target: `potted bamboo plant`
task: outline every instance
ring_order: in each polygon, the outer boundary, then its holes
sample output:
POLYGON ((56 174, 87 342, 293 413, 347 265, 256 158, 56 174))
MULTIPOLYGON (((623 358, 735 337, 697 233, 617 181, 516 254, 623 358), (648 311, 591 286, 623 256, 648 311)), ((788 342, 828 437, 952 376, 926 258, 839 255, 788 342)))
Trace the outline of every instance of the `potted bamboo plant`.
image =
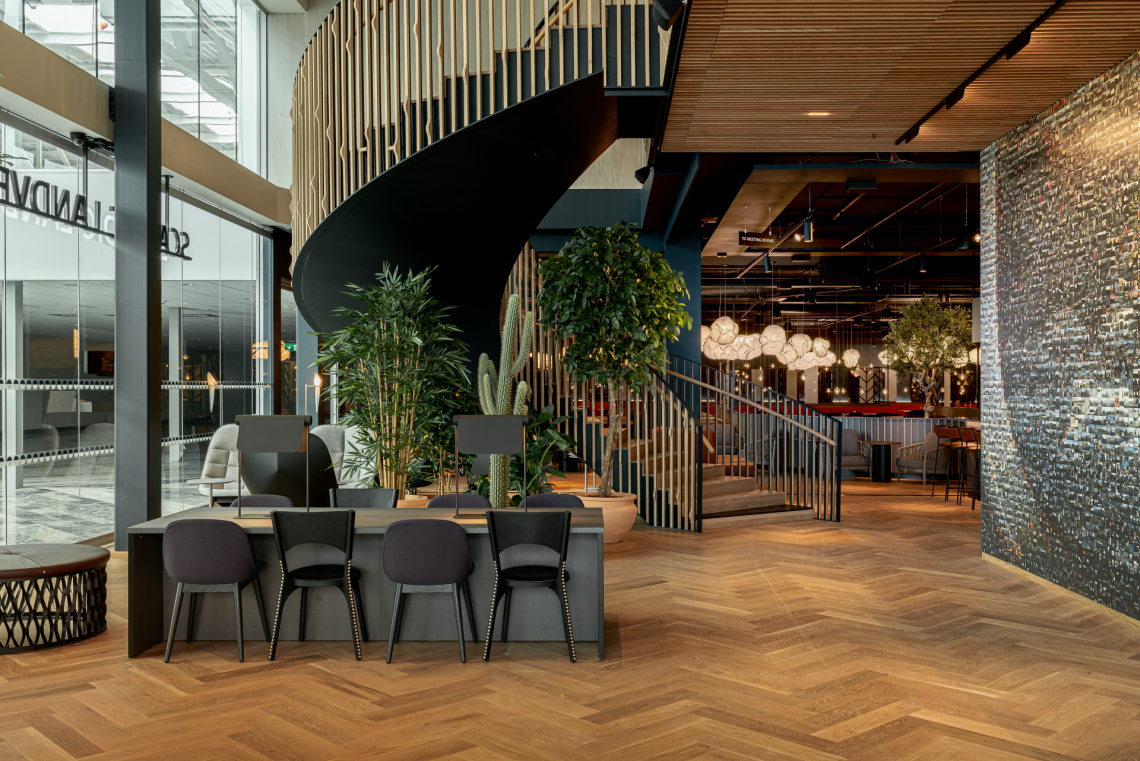
POLYGON ((423 461, 434 461, 441 418, 449 421, 450 411, 460 405, 469 385, 466 363, 467 348, 458 337, 458 328, 446 322, 447 310, 429 295, 430 269, 404 276, 386 264, 374 283, 367 286, 349 285, 349 293, 360 302, 360 309, 341 308, 338 312, 348 320, 345 328, 324 335, 318 363, 326 371, 335 368, 334 383, 327 392, 347 409, 339 423, 346 428, 355 427, 355 450, 347 446, 342 468, 360 475, 359 488, 390 488, 405 496, 409 478, 421 470, 423 461))
POLYGON ((571 339, 562 362, 573 383, 599 383, 607 389, 609 424, 605 435, 597 499, 605 511, 606 543, 618 542, 631 526, 636 514, 635 496, 613 492, 615 443, 622 423, 623 390, 653 389, 651 366, 665 364, 668 342, 678 338, 681 327, 691 328, 691 319, 679 299, 689 297, 681 273, 675 272, 661 254, 642 246, 635 230, 625 223, 606 228, 582 227, 558 254, 541 265, 542 287, 538 298, 544 322, 561 339, 571 339))

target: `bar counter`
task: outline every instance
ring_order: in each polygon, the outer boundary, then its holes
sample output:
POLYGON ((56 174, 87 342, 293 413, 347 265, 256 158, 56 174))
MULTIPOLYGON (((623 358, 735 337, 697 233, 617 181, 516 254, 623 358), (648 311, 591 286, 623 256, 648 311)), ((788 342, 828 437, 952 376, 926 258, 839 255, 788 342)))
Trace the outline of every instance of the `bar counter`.
MULTIPOLYGON (((165 573, 162 557, 163 532, 169 523, 183 519, 237 520, 249 537, 254 558, 267 564, 261 575, 267 615, 271 626, 280 588, 281 573, 268 514, 265 508, 248 508, 242 512, 259 517, 236 518, 236 509, 199 507, 129 527, 129 610, 128 655, 134 658, 166 640, 176 585, 165 573)), ((469 580, 475 613, 476 639, 483 641, 489 614, 494 569, 484 514, 463 514, 457 519, 451 509, 357 509, 352 566, 360 569, 364 616, 370 642, 387 641, 395 586, 382 572, 383 539, 389 525, 399 520, 427 518, 457 522, 466 531, 475 570, 469 580)), ((572 525, 566 568, 570 575, 568 594, 575 641, 597 640, 599 657, 604 659, 604 607, 603 520, 600 508, 572 509, 572 525)), ((516 589, 512 595, 508 641, 565 641, 557 596, 547 589, 516 589)), ((453 641, 457 638, 450 594, 417 593, 406 597, 401 641, 453 641)), ((343 596, 337 588, 316 589, 309 593, 305 639, 350 641, 349 613, 343 596)), ((235 640, 233 596, 229 594, 204 594, 200 597, 194 637, 198 640, 235 640)), ((343 563, 343 553, 325 546, 303 545, 289 551, 289 567, 296 568, 314 563, 343 563)), ((521 546, 502 552, 504 567, 525 564, 556 564, 557 554, 538 546, 521 546)), ((298 639, 299 593, 288 599, 282 614, 279 657, 289 657, 290 642, 298 639)), ((252 586, 243 591, 243 626, 247 643, 263 638, 252 586)), ((175 638, 184 641, 188 610, 185 601, 175 638)), ((383 657, 383 651, 365 646, 365 657, 383 657)), ((503 617, 499 615, 494 633, 497 640, 503 617)))

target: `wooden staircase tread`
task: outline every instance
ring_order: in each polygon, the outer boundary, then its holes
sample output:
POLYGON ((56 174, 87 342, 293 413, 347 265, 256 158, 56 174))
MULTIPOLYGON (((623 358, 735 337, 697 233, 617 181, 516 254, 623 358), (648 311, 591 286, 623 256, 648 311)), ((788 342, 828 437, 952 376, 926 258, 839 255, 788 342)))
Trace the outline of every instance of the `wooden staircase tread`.
POLYGON ((702 512, 704 516, 721 515, 730 513, 747 514, 739 511, 752 511, 772 508, 787 509, 785 493, 763 490, 751 491, 704 498, 702 502, 702 512))

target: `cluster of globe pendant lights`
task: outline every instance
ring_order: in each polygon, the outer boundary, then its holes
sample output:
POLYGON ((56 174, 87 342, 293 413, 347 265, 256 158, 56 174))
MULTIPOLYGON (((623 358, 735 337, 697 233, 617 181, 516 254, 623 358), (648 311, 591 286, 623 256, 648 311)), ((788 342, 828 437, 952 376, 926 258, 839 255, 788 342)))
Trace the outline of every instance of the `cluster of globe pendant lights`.
POLYGON ((814 367, 830 367, 836 363, 837 357, 830 349, 830 342, 822 337, 812 338, 805 334, 794 334, 789 338, 783 328, 777 325, 769 325, 761 333, 744 335, 740 333, 739 327, 730 317, 722 316, 713 322, 711 326, 701 326, 702 352, 711 359, 725 361, 754 359, 764 354, 773 356, 793 370, 804 370, 814 367))

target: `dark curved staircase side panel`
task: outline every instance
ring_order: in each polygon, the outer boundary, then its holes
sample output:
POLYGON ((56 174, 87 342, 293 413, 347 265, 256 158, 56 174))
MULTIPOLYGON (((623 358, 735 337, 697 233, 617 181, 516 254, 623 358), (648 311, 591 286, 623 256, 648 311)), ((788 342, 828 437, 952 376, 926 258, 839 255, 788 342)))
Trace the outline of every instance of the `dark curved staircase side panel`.
POLYGON ((300 250, 293 273, 294 292, 300 312, 316 332, 327 332, 341 327, 345 319, 333 313, 338 306, 353 306, 354 299, 344 293, 347 283, 370 284, 385 261, 405 271, 436 265, 431 291, 442 304, 453 307, 452 319, 463 331, 473 359, 483 352, 495 355, 499 339, 498 323, 503 285, 529 236, 566 190, 617 139, 617 99, 604 96, 601 72, 522 102, 464 128, 406 158, 364 186, 333 210, 319 225, 300 250))

